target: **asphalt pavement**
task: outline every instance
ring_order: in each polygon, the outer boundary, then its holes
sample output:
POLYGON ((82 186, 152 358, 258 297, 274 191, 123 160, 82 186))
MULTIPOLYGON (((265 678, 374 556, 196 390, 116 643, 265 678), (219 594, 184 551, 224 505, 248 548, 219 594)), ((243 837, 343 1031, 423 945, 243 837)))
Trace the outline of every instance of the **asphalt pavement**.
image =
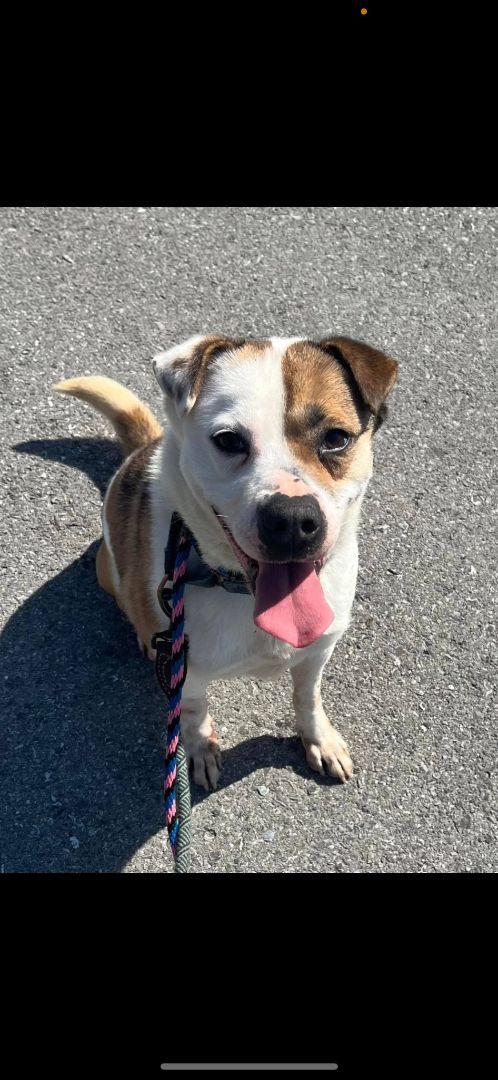
POLYGON ((161 403, 149 360, 156 352, 201 331, 239 334, 347 334, 386 349, 399 360, 400 374, 387 421, 376 437, 376 469, 364 505, 360 542, 360 572, 352 623, 325 672, 324 700, 330 718, 347 740, 355 765, 355 776, 345 787, 315 776, 308 768, 293 729, 289 677, 276 684, 242 680, 212 685, 209 699, 225 751, 221 788, 209 795, 193 788, 192 871, 206 873, 494 873, 498 870, 496 679, 496 500, 497 209, 478 207, 1 208, 0 215, 1 513, 0 555, 2 636, 0 640, 0 859, 2 872, 170 873, 172 869, 163 822, 161 790, 165 707, 150 664, 138 654, 133 631, 94 578, 102 492, 119 459, 106 422, 82 404, 53 394, 51 385, 66 376, 100 373, 120 380, 158 411, 161 403))

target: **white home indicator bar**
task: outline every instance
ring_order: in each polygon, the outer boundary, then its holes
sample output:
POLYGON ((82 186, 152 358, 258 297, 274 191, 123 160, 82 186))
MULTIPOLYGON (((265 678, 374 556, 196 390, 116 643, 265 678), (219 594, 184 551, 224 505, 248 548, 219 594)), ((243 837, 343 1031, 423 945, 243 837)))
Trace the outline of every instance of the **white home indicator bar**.
POLYGON ((247 1071, 270 1070, 280 1071, 284 1070, 303 1071, 335 1071, 339 1068, 337 1063, 264 1063, 223 1063, 219 1064, 209 1063, 162 1063, 160 1067, 165 1071, 180 1071, 201 1070, 206 1071, 228 1070, 247 1071))

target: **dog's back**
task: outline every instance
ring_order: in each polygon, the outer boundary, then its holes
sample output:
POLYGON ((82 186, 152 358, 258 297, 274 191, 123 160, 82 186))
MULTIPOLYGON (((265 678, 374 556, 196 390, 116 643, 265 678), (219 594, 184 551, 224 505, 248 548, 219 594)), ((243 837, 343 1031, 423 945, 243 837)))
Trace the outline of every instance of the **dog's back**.
POLYGON ((109 485, 103 505, 103 539, 97 554, 96 566, 99 585, 112 595, 135 627, 140 647, 149 654, 151 637, 159 628, 149 582, 150 575, 151 525, 149 467, 162 440, 163 429, 151 412, 133 393, 112 379, 100 376, 69 379, 58 384, 53 389, 84 401, 111 421, 126 458, 109 485))

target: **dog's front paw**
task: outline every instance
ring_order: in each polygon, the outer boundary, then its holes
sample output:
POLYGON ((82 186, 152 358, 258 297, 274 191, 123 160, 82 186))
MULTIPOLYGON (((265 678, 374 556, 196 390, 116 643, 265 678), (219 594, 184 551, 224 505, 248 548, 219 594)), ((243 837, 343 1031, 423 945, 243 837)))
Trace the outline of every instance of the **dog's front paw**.
POLYGON ((148 641, 144 639, 137 633, 137 641, 139 649, 143 656, 150 660, 155 661, 156 657, 156 650, 148 641))
POLYGON ((352 776, 353 766, 347 746, 339 732, 330 726, 322 738, 318 741, 302 738, 308 764, 314 771, 318 771, 322 775, 327 775, 335 777, 344 783, 352 776))
POLYGON ((210 737, 196 743, 194 747, 187 749, 187 756, 192 768, 193 781, 207 790, 216 789, 221 768, 221 751, 216 737, 210 737))

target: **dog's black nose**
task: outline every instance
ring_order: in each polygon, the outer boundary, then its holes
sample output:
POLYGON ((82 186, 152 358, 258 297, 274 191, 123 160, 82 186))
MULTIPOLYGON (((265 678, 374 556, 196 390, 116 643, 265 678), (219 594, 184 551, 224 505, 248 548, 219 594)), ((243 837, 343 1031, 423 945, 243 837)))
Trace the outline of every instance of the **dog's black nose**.
POLYGON ((326 532, 325 519, 318 502, 312 495, 293 496, 277 493, 264 501, 258 509, 257 516, 258 535, 269 561, 278 561, 282 562, 303 559, 313 556, 319 549, 323 542, 326 532))

